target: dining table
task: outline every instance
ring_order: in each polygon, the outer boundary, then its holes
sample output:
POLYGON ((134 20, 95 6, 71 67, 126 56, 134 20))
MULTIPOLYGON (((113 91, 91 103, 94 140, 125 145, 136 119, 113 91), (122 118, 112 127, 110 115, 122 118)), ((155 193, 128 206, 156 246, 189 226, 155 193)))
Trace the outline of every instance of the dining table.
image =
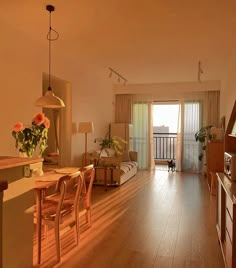
POLYGON ((64 168, 60 168, 44 172, 45 173, 41 176, 35 177, 35 186, 34 186, 36 198, 35 202, 36 204, 36 229, 37 251, 37 263, 40 264, 41 262, 41 246, 42 224, 42 216, 41 214, 43 199, 47 190, 48 189, 56 185, 60 177, 65 176, 63 175, 71 174, 79 170, 79 167, 66 167, 64 168))

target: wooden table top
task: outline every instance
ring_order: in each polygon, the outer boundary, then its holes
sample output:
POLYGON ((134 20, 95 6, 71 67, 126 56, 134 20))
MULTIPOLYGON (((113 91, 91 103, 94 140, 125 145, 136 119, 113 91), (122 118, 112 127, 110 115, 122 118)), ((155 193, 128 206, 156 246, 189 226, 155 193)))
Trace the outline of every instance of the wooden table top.
POLYGON ((0 170, 5 169, 16 167, 18 166, 22 166, 35 163, 41 162, 44 160, 41 158, 23 158, 19 157, 5 156, 0 156, 0 170))

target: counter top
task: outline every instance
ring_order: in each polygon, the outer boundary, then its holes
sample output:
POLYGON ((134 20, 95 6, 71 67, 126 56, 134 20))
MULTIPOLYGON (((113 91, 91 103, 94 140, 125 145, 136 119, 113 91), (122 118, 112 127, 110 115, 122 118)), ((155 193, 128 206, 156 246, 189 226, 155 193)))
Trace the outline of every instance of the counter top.
POLYGON ((5 156, 0 156, 0 170, 5 169, 21 166, 22 166, 39 162, 41 162, 44 160, 41 158, 23 158, 19 157, 5 156))
POLYGON ((223 173, 217 173, 217 174, 219 181, 222 185, 227 195, 231 200, 234 203, 236 203, 236 182, 235 180, 231 180, 223 173))

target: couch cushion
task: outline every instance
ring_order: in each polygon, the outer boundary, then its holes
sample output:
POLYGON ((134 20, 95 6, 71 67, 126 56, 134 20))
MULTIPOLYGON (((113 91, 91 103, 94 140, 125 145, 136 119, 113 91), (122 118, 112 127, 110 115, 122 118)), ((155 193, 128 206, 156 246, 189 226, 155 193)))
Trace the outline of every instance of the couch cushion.
POLYGON ((127 162, 121 162, 120 167, 120 169, 122 173, 126 173, 130 171, 132 168, 137 167, 138 163, 137 165, 137 162, 131 161, 127 162))

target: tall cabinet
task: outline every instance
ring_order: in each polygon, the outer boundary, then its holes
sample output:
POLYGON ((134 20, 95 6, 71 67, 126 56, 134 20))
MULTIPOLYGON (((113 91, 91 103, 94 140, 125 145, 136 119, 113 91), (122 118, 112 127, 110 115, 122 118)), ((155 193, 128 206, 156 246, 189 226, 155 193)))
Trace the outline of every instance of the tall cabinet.
POLYGON ((215 194, 216 190, 216 172, 223 172, 224 170, 224 144, 223 140, 212 140, 207 143, 206 154, 206 166, 207 180, 209 188, 211 194, 215 194))
POLYGON ((133 126, 132 124, 122 123, 111 123, 110 126, 110 135, 111 137, 116 136, 121 138, 127 142, 126 144, 122 144, 123 148, 123 150, 133 150, 133 126))
MULTIPOLYGON (((217 218, 216 216, 217 223, 216 225, 217 229, 218 237, 222 252, 223 258, 225 263, 225 267, 230 268, 236 268, 236 180, 232 180, 223 172, 217 174, 218 185, 217 188, 217 218)), ((236 135, 234 132, 234 127, 236 123, 236 100, 231 114, 225 134, 224 144, 225 146, 224 148, 226 152, 230 152, 236 154, 236 135)))

